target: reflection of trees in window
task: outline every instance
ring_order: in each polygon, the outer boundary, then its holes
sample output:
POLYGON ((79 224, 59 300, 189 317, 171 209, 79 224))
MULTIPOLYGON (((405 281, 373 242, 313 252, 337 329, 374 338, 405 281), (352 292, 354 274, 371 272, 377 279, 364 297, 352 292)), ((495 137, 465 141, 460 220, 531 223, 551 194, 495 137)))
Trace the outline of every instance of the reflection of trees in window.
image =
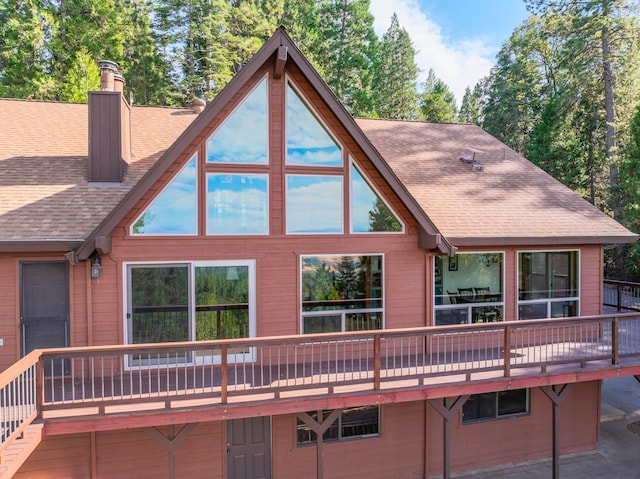
POLYGON ((143 343, 173 341, 185 341, 189 339, 188 288, 188 268, 183 265, 173 267, 137 267, 131 269, 131 302, 132 310, 131 343, 143 343))
POLYGON ((353 257, 345 256, 341 258, 335 277, 336 286, 339 292, 340 299, 354 299, 358 290, 358 279, 363 273, 362 267, 358 270, 355 265, 353 257))
POLYGON ((307 303, 304 307, 305 311, 324 309, 363 308, 372 307, 368 301, 356 301, 360 300, 368 300, 372 298, 381 298, 381 258, 377 256, 343 256, 332 258, 311 257, 303 259, 302 286, 303 302, 307 303), (328 304, 308 304, 327 300, 328 304), (350 301, 346 304, 341 302, 350 301))
POLYGON ((195 287, 196 301, 196 340, 224 339, 249 336, 249 318, 248 303, 249 293, 248 268, 244 266, 216 266, 206 267, 196 267, 195 287))
POLYGON ((377 232, 402 232, 403 226, 393 212, 376 192, 355 165, 353 164, 351 170, 351 230, 356 233, 377 232))
POLYGON ((379 197, 376 197, 375 203, 372 210, 369 211, 369 216, 370 224, 369 231, 374 232, 397 232, 402 231, 402 226, 395 216, 379 197))

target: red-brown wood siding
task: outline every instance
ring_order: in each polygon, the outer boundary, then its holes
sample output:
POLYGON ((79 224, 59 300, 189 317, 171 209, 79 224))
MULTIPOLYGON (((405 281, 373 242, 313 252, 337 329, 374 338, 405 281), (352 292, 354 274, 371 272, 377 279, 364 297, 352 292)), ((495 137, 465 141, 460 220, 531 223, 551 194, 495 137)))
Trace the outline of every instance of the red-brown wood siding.
MULTIPOLYGON (((451 466, 457 470, 477 468, 508 462, 517 462, 551 456, 552 429, 551 402, 543 392, 536 388, 531 390, 530 406, 531 415, 463 425, 461 414, 451 422, 451 466)), ((560 406, 560 454, 595 449, 597 440, 600 382, 575 383, 560 406)), ((429 473, 433 474, 442 474, 442 418, 433 408, 429 408, 428 419, 429 429, 429 473)))
MULTIPOLYGON (((13 479, 86 479, 91 477, 91 447, 90 434, 76 434, 45 440, 39 444, 37 448, 14 476, 13 479)), ((128 463, 129 474, 138 469, 137 461, 128 463)), ((122 457, 112 456, 110 461, 117 462, 122 457)), ((128 476, 103 476, 107 477, 126 477, 128 476)), ((128 477, 139 477, 130 474, 128 477)))
MULTIPOLYGON (((442 474, 442 418, 423 401, 382 405, 380 436, 324 444, 324 477, 351 479, 366 477, 373 479, 405 479, 422 477, 426 468, 429 475, 442 474)), ((539 390, 534 388, 531 392, 531 415, 463 425, 460 413, 451 423, 451 463, 454 471, 483 467, 508 462, 516 462, 551 456, 551 401, 539 390)), ((139 479, 166 477, 169 464, 168 453, 144 428, 96 433, 96 463, 97 477, 111 477, 139 479)), ((90 434, 46 438, 20 470, 15 479, 39 479, 88 477, 91 464, 90 434), (51 470, 57 470, 55 477, 49 474, 51 470)), ((224 479, 226 465, 225 422, 198 423, 175 451, 175 465, 176 477, 224 479)), ((574 384, 560 407, 561 454, 594 449, 597 443, 599 396, 599 381, 574 384)), ((272 448, 273 478, 296 479, 300 477, 316 477, 316 448, 312 446, 298 447, 296 443, 295 414, 272 417, 272 448)), ((169 428, 160 426, 159 431, 166 436, 169 428)), ((183 425, 175 425, 174 434, 178 435, 183 425)))

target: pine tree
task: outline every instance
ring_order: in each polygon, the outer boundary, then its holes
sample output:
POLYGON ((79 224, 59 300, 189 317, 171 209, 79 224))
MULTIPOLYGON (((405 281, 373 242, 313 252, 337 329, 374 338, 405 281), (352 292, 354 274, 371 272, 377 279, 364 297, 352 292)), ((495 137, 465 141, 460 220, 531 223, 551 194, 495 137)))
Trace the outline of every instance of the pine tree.
POLYGON ((436 77, 433 69, 430 69, 426 80, 422 85, 423 91, 419 97, 419 102, 421 117, 423 120, 433 122, 452 122, 456 120, 457 116, 457 108, 455 98, 449 87, 440 79, 436 77))
MULTIPOLYGON (((620 118, 617 112, 616 80, 619 75, 623 75, 626 64, 625 57, 636 54, 637 49, 638 11, 638 2, 631 0, 592 0, 587 2, 580 0, 526 0, 531 9, 545 16, 560 15, 569 20, 563 24, 565 41, 563 47, 561 65, 571 73, 572 78, 579 90, 587 90, 595 80, 602 95, 598 101, 601 107, 605 141, 604 152, 609 170, 609 181, 612 192, 617 190, 619 185, 617 148, 618 144, 618 126, 620 118)), ((616 217, 620 218, 622 210, 620 199, 613 197, 610 201, 610 207, 616 217)))
POLYGON ((483 110, 482 127, 519 153, 526 155, 529 145, 531 132, 540 118, 546 86, 543 74, 544 70, 533 51, 531 38, 536 30, 535 19, 530 19, 521 26, 517 28, 508 40, 504 42, 497 56, 497 62, 490 72, 485 88, 486 100, 483 110))
POLYGON ((465 92, 463 97, 458 115, 458 121, 472 124, 481 125, 482 121, 482 114, 484 107, 484 85, 488 79, 484 78, 475 85, 473 91, 468 87, 465 88, 465 92))
POLYGON ((354 116, 370 116, 373 111, 373 102, 371 96, 371 72, 377 38, 373 29, 373 17, 369 12, 369 0, 319 0, 319 12, 318 37, 312 49, 312 53, 319 71, 338 98, 354 116))
POLYGON ((170 77, 170 65, 166 58, 161 54, 160 45, 160 37, 154 27, 152 19, 154 12, 150 0, 138 0, 128 5, 125 14, 128 20, 123 41, 124 50, 121 69, 126 81, 126 89, 131 99, 138 104, 167 105, 171 104, 171 92, 173 88, 173 83, 170 77))
POLYGON ((289 34, 311 63, 316 63, 314 56, 315 45, 318 40, 319 6, 317 0, 285 0, 284 2, 282 15, 279 22, 286 27, 289 34))
POLYGON ((417 82, 418 68, 415 62, 415 50, 407 31, 400 27, 396 13, 391 18, 391 24, 378 46, 375 59, 372 83, 372 97, 374 101, 376 114, 382 118, 395 119, 416 119, 418 110, 416 86, 417 82))

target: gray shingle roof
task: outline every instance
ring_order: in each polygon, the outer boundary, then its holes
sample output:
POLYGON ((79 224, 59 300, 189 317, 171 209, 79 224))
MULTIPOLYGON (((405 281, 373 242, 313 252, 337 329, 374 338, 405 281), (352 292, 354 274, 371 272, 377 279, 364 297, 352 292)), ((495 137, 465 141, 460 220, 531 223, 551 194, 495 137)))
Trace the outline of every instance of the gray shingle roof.
POLYGON ((87 104, 77 104, 0 99, 0 241, 67 240, 81 240, 87 237, 123 198, 161 154, 190 123, 196 117, 191 111, 166 108, 134 107, 132 114, 132 159, 129 163, 123 183, 88 183, 88 165, 87 161, 88 135, 87 104))
POLYGON ((627 242, 635 240, 635 235, 527 160, 475 125, 358 119, 357 123, 419 204, 445 237, 458 246, 488 244, 538 244, 627 242), (461 157, 473 157, 475 151, 475 158, 484 168, 475 170, 461 161, 461 157))

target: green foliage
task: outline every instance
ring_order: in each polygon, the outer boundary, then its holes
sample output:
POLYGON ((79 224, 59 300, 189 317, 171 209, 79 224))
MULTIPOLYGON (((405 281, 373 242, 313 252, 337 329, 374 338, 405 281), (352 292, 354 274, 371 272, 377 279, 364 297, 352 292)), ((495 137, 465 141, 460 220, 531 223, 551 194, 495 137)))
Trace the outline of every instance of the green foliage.
POLYGON ((497 62, 492 69, 486 84, 486 103, 482 111, 483 118, 482 127, 521 154, 527 154, 530 136, 542 110, 542 102, 546 92, 543 74, 544 68, 534 47, 536 43, 531 41, 531 37, 535 36, 539 30, 538 18, 533 17, 515 31, 498 53, 497 62))
POLYGON ((88 101, 88 92, 91 91, 99 90, 100 86, 100 73, 97 63, 84 46, 80 51, 75 54, 68 73, 64 79, 60 89, 60 100, 79 103, 88 101))
POLYGON ((369 12, 369 0, 319 0, 319 19, 317 27, 317 40, 314 45, 310 45, 313 57, 320 72, 337 97, 354 116, 371 116, 374 108, 371 93, 371 74, 377 40, 373 27, 373 17, 369 12))
POLYGON ((393 213, 378 196, 376 199, 373 209, 369 211, 369 216, 370 224, 369 231, 382 232, 397 232, 402 230, 402 226, 393 213))
POLYGON ((375 58, 372 82, 372 95, 377 116, 389 119, 416 119, 418 110, 416 86, 417 82, 418 68, 415 62, 415 50, 408 33, 399 24, 397 16, 394 14, 391 20, 391 24, 378 46, 375 58))
POLYGON ((422 120, 433 122, 452 122, 456 120, 457 116, 457 108, 455 98, 449 87, 440 79, 436 77, 433 69, 430 69, 426 80, 422 85, 423 91, 419 97, 420 116, 422 120))

